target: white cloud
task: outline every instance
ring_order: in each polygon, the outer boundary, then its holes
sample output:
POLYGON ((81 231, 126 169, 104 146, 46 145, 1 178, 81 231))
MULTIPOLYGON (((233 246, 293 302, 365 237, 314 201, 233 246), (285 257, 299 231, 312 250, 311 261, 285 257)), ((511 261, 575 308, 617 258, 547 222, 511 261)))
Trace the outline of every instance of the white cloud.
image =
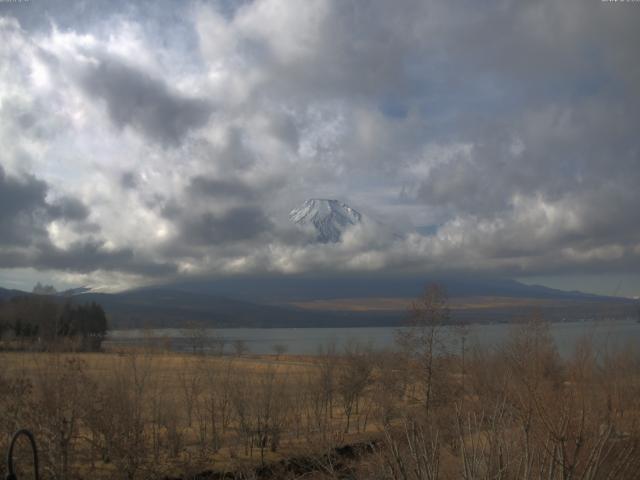
POLYGON ((423 2, 357 4, 326 0, 306 1, 304 9, 282 0, 257 0, 227 11, 217 5, 196 2, 164 18, 144 3, 124 10, 117 2, 86 22, 75 9, 42 24, 8 10, 0 20, 0 163, 9 176, 31 174, 47 183, 47 201, 71 195, 90 209, 85 223, 49 218, 44 226, 54 251, 61 280, 121 285, 151 281, 165 275, 252 272, 374 271, 451 269, 533 273, 561 269, 618 269, 638 264, 640 231, 630 219, 638 207, 638 164, 637 37, 632 19, 577 2, 491 3, 488 10, 423 2), (387 225, 366 224, 348 231, 339 245, 317 245, 287 224, 286 213, 306 197, 340 197, 387 225), (90 271, 78 271, 71 249, 83 246, 96 255, 90 271), (200 179, 211 192, 193 195, 194 179, 200 179), (435 230, 427 236, 412 230, 412 226, 435 230), (229 212, 239 212, 244 221, 233 221, 229 212), (116 262, 136 264, 135 272, 116 262))

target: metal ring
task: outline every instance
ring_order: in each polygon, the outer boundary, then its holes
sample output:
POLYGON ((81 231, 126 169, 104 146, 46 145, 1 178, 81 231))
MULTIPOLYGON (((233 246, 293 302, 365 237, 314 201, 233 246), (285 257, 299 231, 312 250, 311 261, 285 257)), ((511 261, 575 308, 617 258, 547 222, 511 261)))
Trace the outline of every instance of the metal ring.
POLYGON ((33 454, 34 476, 35 480, 39 480, 38 467, 38 454, 34 435, 28 429, 20 429, 12 437, 7 456, 7 460, 8 474, 5 480, 18 480, 16 474, 15 476, 13 461, 13 450, 16 442, 19 436, 22 435, 26 436, 29 440, 31 445, 33 454))

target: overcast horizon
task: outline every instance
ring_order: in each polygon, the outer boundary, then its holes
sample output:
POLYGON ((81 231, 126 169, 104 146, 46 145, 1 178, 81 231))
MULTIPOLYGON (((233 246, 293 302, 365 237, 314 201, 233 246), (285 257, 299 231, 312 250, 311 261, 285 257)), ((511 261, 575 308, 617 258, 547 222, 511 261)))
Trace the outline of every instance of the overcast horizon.
POLYGON ((309 0, 301 3, 281 0, 157 1, 42 1, 0 2, 0 286, 29 289, 38 281, 62 289, 84 285, 113 290, 207 276, 242 275, 434 275, 444 273, 512 278, 562 289, 632 297, 640 296, 640 3, 573 0, 460 2, 309 0), (368 219, 346 230, 339 242, 321 243, 289 221, 288 213, 308 199, 321 197, 342 200, 368 219))

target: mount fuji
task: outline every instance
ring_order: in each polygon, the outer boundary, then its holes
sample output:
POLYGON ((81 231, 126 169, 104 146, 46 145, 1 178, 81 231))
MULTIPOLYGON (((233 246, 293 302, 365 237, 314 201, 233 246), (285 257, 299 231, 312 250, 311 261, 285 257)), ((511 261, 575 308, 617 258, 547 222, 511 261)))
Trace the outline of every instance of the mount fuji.
POLYGON ((351 226, 361 223, 363 219, 363 215, 345 203, 332 199, 309 199, 304 202, 300 208, 293 209, 289 214, 289 219, 298 226, 305 227, 313 227, 316 232, 318 241, 324 243, 332 243, 339 242, 343 231, 351 226))

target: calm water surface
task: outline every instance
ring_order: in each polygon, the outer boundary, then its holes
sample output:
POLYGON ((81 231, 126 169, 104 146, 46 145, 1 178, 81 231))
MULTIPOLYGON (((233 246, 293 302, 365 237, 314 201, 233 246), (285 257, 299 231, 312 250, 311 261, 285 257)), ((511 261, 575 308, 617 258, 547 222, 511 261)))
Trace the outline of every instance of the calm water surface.
MULTIPOLYGON (((233 349, 232 345, 234 341, 243 340, 251 353, 266 354, 274 352, 274 345, 285 345, 289 354, 316 354, 319 348, 334 344, 340 349, 351 341, 367 344, 377 349, 393 348, 397 327, 362 327, 357 328, 275 328, 271 329, 251 328, 207 329, 206 334, 209 342, 216 338, 222 338, 226 342, 225 351, 231 353, 233 349)), ((634 319, 555 323, 551 325, 551 332, 561 355, 568 356, 572 354, 578 341, 586 336, 593 338, 595 345, 600 349, 640 348, 640 324, 634 319)), ((115 330, 110 332, 107 343, 114 346, 123 345, 140 345, 150 341, 169 345, 173 350, 186 351, 191 348, 190 332, 183 329, 157 329, 153 330, 115 330)), ((508 337, 512 326, 504 324, 471 325, 467 339, 467 346, 497 347, 508 337)), ((457 337, 451 327, 446 331, 452 343, 457 337)))

